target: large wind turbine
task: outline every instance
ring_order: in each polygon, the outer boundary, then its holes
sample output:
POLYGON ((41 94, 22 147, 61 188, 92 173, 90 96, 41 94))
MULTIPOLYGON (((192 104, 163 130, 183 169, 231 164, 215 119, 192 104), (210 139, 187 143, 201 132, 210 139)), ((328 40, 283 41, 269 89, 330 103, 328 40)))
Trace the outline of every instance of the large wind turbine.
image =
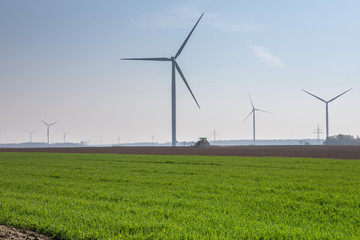
POLYGON ((201 19, 204 13, 203 13, 198 20, 185 40, 175 55, 175 56, 168 58, 170 57, 166 57, 144 58, 123 58, 120 60, 135 60, 156 61, 170 61, 172 64, 172 80, 171 84, 172 88, 172 138, 172 146, 176 146, 176 88, 175 75, 176 75, 175 68, 183 80, 188 89, 196 103, 199 108, 201 108, 200 107, 187 81, 186 81, 185 77, 176 61, 176 60, 179 56, 184 48, 186 44, 194 30, 201 19))
POLYGON ((329 135, 329 127, 328 110, 328 103, 332 102, 333 101, 339 97, 343 95, 352 89, 353 88, 351 88, 346 91, 333 98, 328 101, 326 101, 323 99, 307 91, 303 90, 301 90, 316 98, 325 103, 326 103, 326 139, 328 139, 329 135))
POLYGON ((260 109, 255 108, 252 101, 250 94, 249 95, 250 101, 252 106, 252 110, 249 114, 243 121, 244 122, 252 113, 253 117, 253 142, 255 145, 255 112, 258 111, 269 113, 271 113, 260 109))
POLYGON ((49 124, 42 120, 41 120, 47 127, 47 144, 49 144, 49 130, 50 126, 51 126, 57 123, 58 122, 56 122, 49 124))

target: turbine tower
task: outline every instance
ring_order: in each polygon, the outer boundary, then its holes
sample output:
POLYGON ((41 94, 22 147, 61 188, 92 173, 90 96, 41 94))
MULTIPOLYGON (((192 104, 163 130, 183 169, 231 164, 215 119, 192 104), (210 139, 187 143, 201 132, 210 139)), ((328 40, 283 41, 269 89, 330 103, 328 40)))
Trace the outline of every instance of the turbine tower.
POLYGON ((325 101, 325 100, 307 91, 303 90, 301 90, 308 94, 318 99, 326 104, 326 139, 328 139, 329 135, 329 126, 328 109, 328 103, 332 102, 333 101, 339 97, 343 95, 349 91, 353 89, 351 88, 346 91, 329 100, 330 101, 325 101))
POLYGON ((36 130, 31 131, 29 130, 26 131, 29 133, 30 137, 30 143, 32 143, 32 135, 36 130))
POLYGON ((255 108, 252 101, 250 94, 249 95, 250 101, 252 106, 252 110, 249 114, 243 121, 244 122, 252 113, 253 117, 253 143, 255 146, 255 139, 256 141, 255 136, 255 112, 258 111, 269 113, 271 113, 260 109, 255 108))
POLYGON ((51 126, 57 123, 57 121, 53 123, 49 124, 42 120, 41 120, 47 127, 47 143, 49 146, 49 130, 50 126, 51 126))
POLYGON ((188 83, 185 78, 185 77, 176 61, 176 60, 179 56, 184 48, 191 35, 201 19, 204 13, 202 13, 202 14, 183 43, 175 55, 175 56, 168 58, 170 57, 166 57, 144 58, 123 58, 120 60, 135 60, 156 61, 170 61, 172 64, 172 80, 171 84, 172 90, 171 89, 172 101, 172 147, 176 146, 176 84, 175 79, 176 71, 177 71, 183 80, 188 89, 196 103, 199 108, 201 108, 200 107, 188 83))

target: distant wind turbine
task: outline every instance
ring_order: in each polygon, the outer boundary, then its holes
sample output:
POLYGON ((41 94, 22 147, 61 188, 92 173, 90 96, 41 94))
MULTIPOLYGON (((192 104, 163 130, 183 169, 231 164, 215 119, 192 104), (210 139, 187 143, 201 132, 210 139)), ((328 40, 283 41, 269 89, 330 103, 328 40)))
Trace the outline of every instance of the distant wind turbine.
POLYGON ((71 134, 68 132, 63 132, 62 130, 64 143, 66 143, 66 135, 71 134))
POLYGON ((255 136, 255 112, 258 111, 269 113, 271 113, 260 109, 255 108, 252 101, 250 94, 249 95, 250 101, 252 106, 252 110, 249 114, 243 121, 244 122, 252 113, 253 117, 253 142, 255 145, 255 139, 256 141, 255 136))
POLYGON ((47 144, 49 144, 49 130, 50 126, 51 126, 57 123, 57 121, 53 123, 49 124, 42 120, 41 120, 47 127, 47 144))
POLYGON ((188 89, 196 103, 199 108, 201 108, 200 107, 188 83, 185 78, 185 77, 176 61, 176 60, 179 56, 184 48, 191 35, 201 19, 204 13, 203 13, 198 20, 185 40, 175 55, 175 56, 168 58, 170 57, 166 57, 144 58, 123 58, 120 60, 135 60, 156 61, 168 61, 172 62, 172 83, 171 81, 172 89, 172 142, 172 146, 176 146, 176 83, 175 81, 176 69, 179 74, 183 80, 188 89))
POLYGON ((32 135, 36 130, 31 131, 29 130, 26 131, 29 133, 30 137, 30 143, 32 143, 32 135))
POLYGON ((312 96, 316 98, 325 103, 326 103, 326 139, 328 139, 329 135, 329 126, 328 109, 328 103, 332 102, 333 101, 339 97, 343 95, 349 91, 353 89, 351 88, 346 91, 329 100, 330 101, 325 101, 325 100, 307 91, 303 90, 301 90, 312 96))

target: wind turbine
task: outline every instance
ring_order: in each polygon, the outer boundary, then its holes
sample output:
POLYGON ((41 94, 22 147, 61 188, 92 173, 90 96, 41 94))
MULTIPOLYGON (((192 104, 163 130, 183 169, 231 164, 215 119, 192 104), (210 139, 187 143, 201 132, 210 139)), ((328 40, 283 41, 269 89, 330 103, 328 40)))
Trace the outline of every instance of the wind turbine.
POLYGON ((32 143, 32 135, 36 130, 31 131, 29 130, 26 131, 29 133, 30 137, 30 143, 32 143))
POLYGON ((57 123, 57 121, 53 123, 49 124, 42 120, 41 120, 47 127, 47 144, 49 144, 49 130, 50 126, 51 126, 57 123))
POLYGON ((326 103, 326 139, 328 139, 329 135, 329 127, 328 110, 328 103, 332 102, 333 101, 339 97, 343 95, 349 91, 353 89, 351 88, 346 91, 329 100, 330 101, 325 101, 325 100, 307 91, 303 90, 301 90, 316 98, 325 103, 326 103))
POLYGON ((253 115, 253 144, 255 144, 255 112, 258 111, 269 113, 271 113, 264 110, 258 109, 254 107, 250 94, 249 95, 250 101, 252 106, 252 110, 249 114, 243 121, 244 122, 252 113, 253 115))
POLYGON ((64 143, 66 143, 66 135, 71 134, 68 132, 63 132, 62 130, 64 143))
POLYGON ((166 57, 144 58, 123 58, 120 60, 135 60, 156 61, 170 61, 172 64, 172 80, 171 84, 172 88, 171 92, 172 94, 172 147, 176 146, 176 83, 175 81, 176 69, 179 74, 183 80, 188 89, 196 103, 199 108, 201 108, 200 107, 188 83, 185 78, 185 77, 176 61, 176 60, 179 56, 184 48, 191 35, 201 19, 204 13, 202 13, 202 14, 181 46, 175 55, 169 58, 170 57, 166 57))

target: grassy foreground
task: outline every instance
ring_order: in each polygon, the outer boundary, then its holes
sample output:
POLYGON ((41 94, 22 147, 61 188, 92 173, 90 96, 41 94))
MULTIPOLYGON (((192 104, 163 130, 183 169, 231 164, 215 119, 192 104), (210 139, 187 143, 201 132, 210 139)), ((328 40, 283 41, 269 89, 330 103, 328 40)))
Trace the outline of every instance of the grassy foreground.
POLYGON ((360 239, 360 160, 301 159, 240 157, 169 156, 81 154, 20 153, 0 153, 0 224, 4 224, 38 231, 58 239, 360 239))

